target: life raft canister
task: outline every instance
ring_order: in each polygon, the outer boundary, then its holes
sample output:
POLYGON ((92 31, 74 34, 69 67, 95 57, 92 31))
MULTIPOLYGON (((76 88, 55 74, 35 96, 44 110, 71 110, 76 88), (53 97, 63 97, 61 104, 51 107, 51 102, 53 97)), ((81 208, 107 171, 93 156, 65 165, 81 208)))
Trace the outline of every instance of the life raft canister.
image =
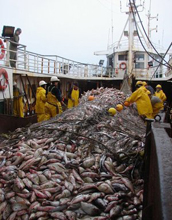
POLYGON ((8 74, 6 70, 2 68, 0 70, 0 76, 3 75, 4 79, 4 83, 2 86, 1 81, 3 80, 0 80, 0 91, 4 91, 6 89, 9 82, 8 78, 8 74))
POLYGON ((1 50, 0 59, 3 59, 5 54, 5 51, 3 42, 0 38, 0 42, 1 50))

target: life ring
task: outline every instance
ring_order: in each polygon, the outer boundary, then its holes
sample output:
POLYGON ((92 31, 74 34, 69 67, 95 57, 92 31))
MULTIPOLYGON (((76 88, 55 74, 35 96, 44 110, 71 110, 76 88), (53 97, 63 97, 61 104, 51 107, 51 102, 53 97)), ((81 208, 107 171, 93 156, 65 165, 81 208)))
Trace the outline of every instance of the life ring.
POLYGON ((5 51, 3 42, 0 38, 0 42, 1 50, 0 59, 3 59, 5 54, 5 51))
POLYGON ((8 78, 8 74, 6 70, 2 68, 0 70, 0 76, 3 75, 4 77, 4 83, 2 86, 1 81, 0 79, 0 91, 4 91, 6 89, 9 82, 8 78))
POLYGON ((120 69, 125 70, 127 66, 125 62, 121 62, 119 66, 120 69))

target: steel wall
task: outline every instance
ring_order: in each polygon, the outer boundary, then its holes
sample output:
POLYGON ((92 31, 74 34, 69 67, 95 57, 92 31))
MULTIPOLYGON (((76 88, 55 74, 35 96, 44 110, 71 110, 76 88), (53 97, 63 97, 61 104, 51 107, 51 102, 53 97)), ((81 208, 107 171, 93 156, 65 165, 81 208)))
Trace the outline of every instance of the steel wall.
POLYGON ((172 159, 172 152, 171 131, 171 127, 169 123, 153 122, 152 123, 148 122, 146 143, 145 150, 145 157, 144 178, 145 182, 144 187, 144 193, 143 216, 143 220, 171 220, 172 218, 172 159))

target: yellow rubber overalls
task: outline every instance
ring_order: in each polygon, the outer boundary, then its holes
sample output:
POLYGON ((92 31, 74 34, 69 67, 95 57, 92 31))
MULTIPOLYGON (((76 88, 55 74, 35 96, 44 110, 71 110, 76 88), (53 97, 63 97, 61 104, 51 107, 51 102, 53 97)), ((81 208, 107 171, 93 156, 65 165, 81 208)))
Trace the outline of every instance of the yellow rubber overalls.
POLYGON ((79 89, 75 90, 76 89, 72 89, 71 96, 71 100, 69 97, 68 100, 68 108, 72 108, 73 107, 78 106, 79 102, 79 89), (72 101, 73 98, 74 101, 72 101))
POLYGON ((18 88, 14 88, 13 93, 14 98, 13 105, 13 110, 14 116, 21 117, 23 118, 24 117, 23 106, 24 108, 23 101, 23 97, 21 96, 20 95, 19 89, 18 88))
POLYGON ((47 115, 48 119, 52 118, 50 117, 54 117, 58 114, 61 114, 63 112, 62 109, 61 103, 57 100, 56 96, 51 93, 53 92, 51 92, 54 87, 53 88, 52 86, 51 91, 48 92, 47 97, 47 103, 45 105, 45 112, 47 115))

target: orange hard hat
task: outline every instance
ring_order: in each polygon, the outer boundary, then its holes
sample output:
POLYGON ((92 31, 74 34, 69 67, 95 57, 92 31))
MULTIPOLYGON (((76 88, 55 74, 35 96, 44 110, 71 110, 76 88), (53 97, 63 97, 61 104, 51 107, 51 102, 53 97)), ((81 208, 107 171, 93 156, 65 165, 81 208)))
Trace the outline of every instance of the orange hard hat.
POLYGON ((127 101, 125 101, 124 104, 124 106, 128 107, 129 105, 130 107, 130 103, 127 101))
POLYGON ((88 99, 90 101, 94 100, 94 96, 89 96, 88 99))
POLYGON ((117 104, 116 107, 117 111, 119 111, 123 110, 123 105, 119 104, 117 104))

